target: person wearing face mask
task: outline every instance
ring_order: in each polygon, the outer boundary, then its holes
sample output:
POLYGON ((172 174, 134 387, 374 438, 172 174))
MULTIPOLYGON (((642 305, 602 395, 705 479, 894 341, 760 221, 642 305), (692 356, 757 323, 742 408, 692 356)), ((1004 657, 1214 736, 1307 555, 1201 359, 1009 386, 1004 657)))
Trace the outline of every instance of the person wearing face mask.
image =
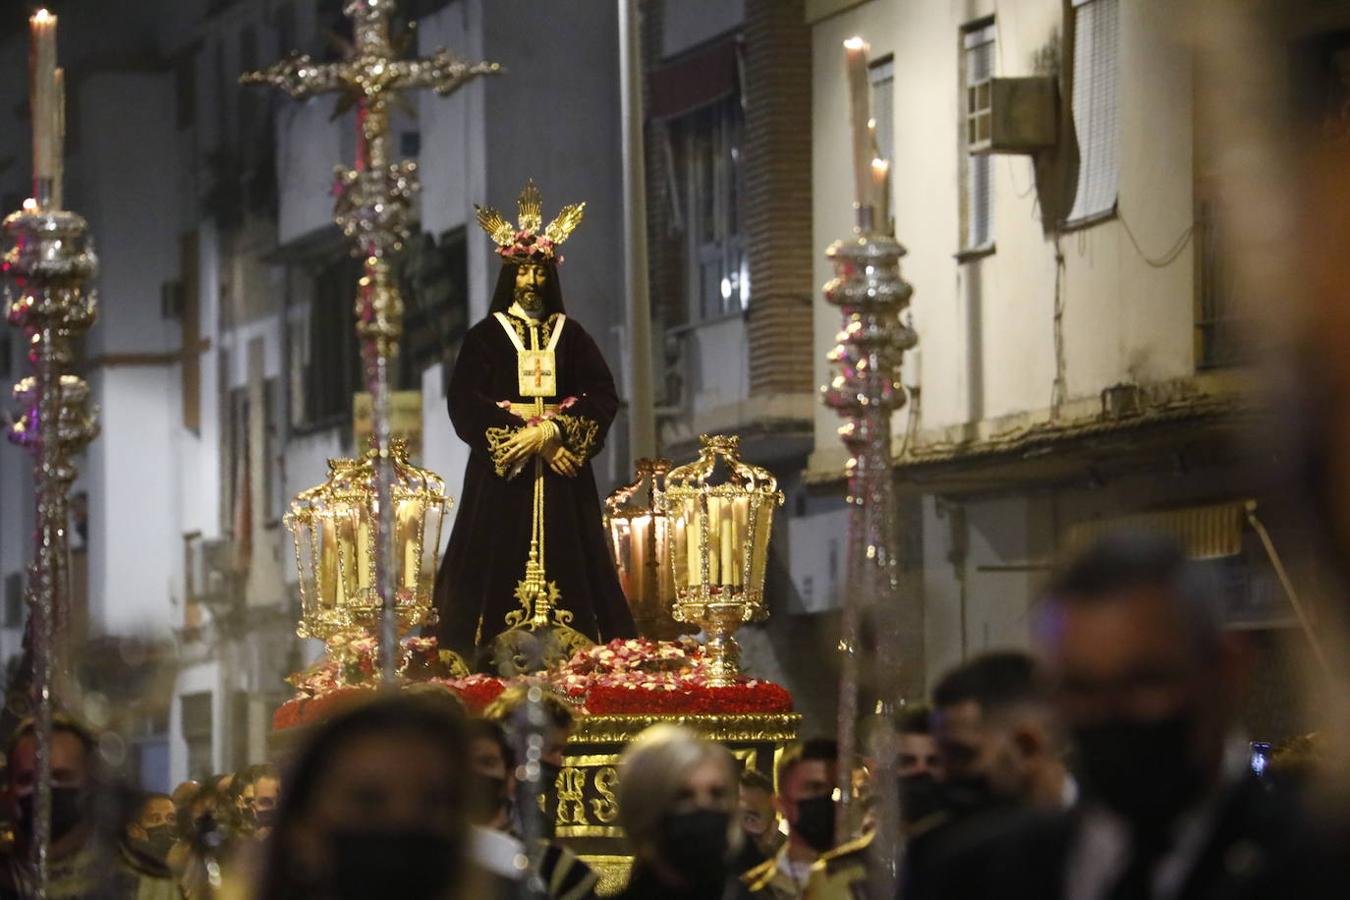
POLYGON ((637 635, 607 544, 597 486, 589 462, 600 450, 620 404, 613 378, 595 341, 579 323, 566 315, 559 278, 559 246, 581 222, 585 204, 569 205, 544 226, 539 189, 531 181, 518 199, 519 219, 514 226, 494 209, 478 209, 478 220, 496 244, 503 263, 487 316, 466 332, 446 393, 451 425, 470 449, 457 516, 435 587, 440 645, 470 659, 514 669, 526 643, 532 647, 530 667, 569 657, 580 636, 597 643, 637 635), (534 610, 541 588, 555 613, 538 622, 534 610))
POLYGON ((942 777, 932 808, 922 822, 910 825, 902 881, 910 897, 932 897, 938 874, 946 869, 947 861, 988 832, 999 830, 1028 810, 1058 810, 1072 807, 1078 799, 1078 784, 1065 766, 1066 743, 1052 707, 1044 674, 1033 657, 1021 651, 992 651, 976 657, 948 672, 934 688, 931 721, 942 777))
MULTIPOLYGON (((94 896, 116 900, 172 900, 178 896, 163 864, 125 841, 125 829, 110 835, 100 825, 95 804, 112 793, 103 791, 105 780, 100 776, 97 741, 92 732, 59 713, 54 719, 50 749, 51 771, 50 842, 48 846, 48 882, 46 896, 50 900, 94 896)), ((0 898, 22 900, 38 896, 32 861, 37 776, 36 737, 31 720, 19 726, 6 754, 9 794, 15 805, 15 843, 13 855, 0 861, 0 898)))
POLYGON ((745 840, 735 863, 735 870, 743 873, 774 857, 785 842, 785 837, 779 829, 780 818, 777 812, 773 781, 761 771, 747 767, 740 774, 738 810, 745 840))
MULTIPOLYGON (((554 835, 558 805, 557 782, 563 766, 565 747, 575 726, 575 715, 566 701, 552 691, 542 690, 537 699, 544 739, 540 755, 540 766, 538 808, 540 813, 538 834, 547 839, 554 835)), ((501 726, 516 759, 524 759, 526 743, 530 736, 529 685, 517 684, 506 689, 485 709, 482 717, 501 726)), ((512 796, 512 830, 519 835, 528 831, 524 819, 526 807, 512 796)), ((518 781, 511 784, 512 792, 522 789, 518 781)))
POLYGON ((275 819, 276 807, 280 791, 280 780, 276 768, 270 764, 262 763, 249 769, 248 776, 251 786, 251 801, 247 812, 253 837, 258 840, 264 840, 270 832, 275 819))
POLYGON ((794 900, 802 896, 813 865, 821 855, 835 846, 838 745, 834 740, 817 739, 797 743, 787 748, 779 758, 777 769, 779 811, 788 825, 788 840, 775 856, 743 875, 742 880, 750 896, 783 900, 794 900))
POLYGON ((733 815, 736 807, 737 784, 736 767, 729 750, 683 727, 663 724, 646 729, 620 756, 618 791, 619 817, 635 858, 627 886, 619 896, 625 900, 719 900, 741 896, 740 886, 731 869, 742 833, 733 815))
POLYGON ((164 863, 175 840, 175 811, 171 797, 166 794, 148 794, 142 801, 135 817, 128 826, 128 838, 134 847, 153 859, 164 863))
POLYGON ((287 776, 273 830, 266 843, 256 900, 366 900, 377 896, 402 900, 465 900, 482 897, 482 875, 468 862, 469 824, 467 818, 469 800, 465 724, 448 706, 411 695, 379 698, 350 709, 319 726, 298 753, 287 776))
MULTIPOLYGON (((512 891, 525 874, 516 864, 524 849, 524 843, 511 830, 511 798, 514 792, 514 754, 500 725, 486 719, 474 719, 469 722, 469 766, 472 780, 470 814, 473 826, 471 854, 477 865, 501 882, 502 893, 512 891)), ((541 879, 548 897, 557 900, 587 900, 594 897, 598 875, 569 848, 552 841, 546 841, 539 862, 541 879)))
MULTIPOLYGON (((946 819, 940 785, 941 763, 931 729, 931 710, 922 703, 904 705, 890 721, 877 715, 865 719, 859 730, 860 744, 865 750, 877 746, 877 741, 889 737, 895 745, 895 776, 898 780, 902 838, 909 840, 946 819)), ((867 893, 872 872, 872 842, 875 836, 875 810, 870 810, 863 818, 863 834, 823 854, 813 867, 804 894, 806 900, 849 900, 867 893)), ((873 755, 864 755, 865 770, 869 778, 883 777, 873 755)))
POLYGON ((1036 619, 1034 636, 1052 686, 1055 704, 1074 741, 1084 800, 1076 810, 1030 816, 987 837, 951 861, 940 896, 1027 900, 1201 900, 1205 898, 1311 898, 1348 896, 1346 886, 1327 883, 1331 867, 1292 798, 1257 783, 1247 764, 1246 742, 1235 731, 1248 657, 1243 633, 1222 630, 1218 585, 1169 537, 1147 532, 1124 532, 1105 536, 1069 560, 1049 583, 1036 619))

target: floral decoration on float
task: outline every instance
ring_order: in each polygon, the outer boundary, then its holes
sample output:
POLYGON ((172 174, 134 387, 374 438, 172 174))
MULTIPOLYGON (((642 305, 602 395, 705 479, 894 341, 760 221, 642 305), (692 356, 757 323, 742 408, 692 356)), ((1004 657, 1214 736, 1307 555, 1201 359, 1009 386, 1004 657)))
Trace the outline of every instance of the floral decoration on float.
MULTIPOLYGON (((571 703, 580 715, 736 715, 790 713, 794 705, 789 691, 774 682, 742 676, 729 685, 710 685, 710 661, 702 645, 690 637, 665 642, 642 638, 614 641, 582 650, 561 666, 535 676, 506 679, 456 670, 457 657, 437 650, 434 637, 408 638, 403 643, 407 666, 404 679, 405 689, 439 687, 456 694, 472 714, 481 712, 514 681, 531 681, 544 684, 571 703)), ((374 640, 356 641, 342 661, 324 660, 290 679, 298 694, 276 711, 273 724, 276 731, 319 722, 347 704, 374 693, 378 680, 377 650, 374 640)))

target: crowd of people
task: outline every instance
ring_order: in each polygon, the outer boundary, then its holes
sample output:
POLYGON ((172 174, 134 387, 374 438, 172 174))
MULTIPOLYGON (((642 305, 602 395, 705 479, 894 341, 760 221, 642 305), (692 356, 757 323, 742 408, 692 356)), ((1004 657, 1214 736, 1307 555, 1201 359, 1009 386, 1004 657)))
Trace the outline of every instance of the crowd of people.
MULTIPOLYGON (((1350 880, 1335 819, 1305 813, 1301 788, 1318 777, 1303 740, 1294 765, 1255 773, 1237 718, 1249 660, 1241 635, 1220 628, 1219 591, 1169 538, 1130 533, 1101 540, 1059 569, 1037 607, 1032 651, 990 652, 963 662, 939 680, 926 704, 910 703, 890 719, 861 722, 861 752, 850 773, 859 825, 847 841, 838 842, 840 749, 831 738, 804 739, 783 749, 772 773, 742 768, 729 749, 678 725, 654 725, 624 750, 619 763, 618 812, 634 862, 620 896, 634 900, 827 900, 876 897, 874 885, 894 879, 902 899, 1013 898, 1020 900, 1183 900, 1345 897, 1350 880), (899 846, 879 847, 869 822, 870 786, 882 777, 898 779, 902 828, 899 846), (894 740, 895 773, 878 772, 874 752, 880 740, 894 740)), ((52 745, 50 897, 169 898, 253 897, 263 900, 391 897, 424 900, 523 897, 581 900, 598 895, 599 874, 552 835, 557 781, 574 721, 570 706, 541 687, 512 687, 477 718, 444 690, 409 690, 356 706, 319 725, 288 761, 284 778, 266 764, 138 799, 122 795, 101 775, 99 736, 68 719, 57 719, 52 745)), ((0 898, 35 896, 30 857, 36 765, 32 725, 20 729, 7 751, 7 789, 15 813, 13 846, 0 862, 0 898)))

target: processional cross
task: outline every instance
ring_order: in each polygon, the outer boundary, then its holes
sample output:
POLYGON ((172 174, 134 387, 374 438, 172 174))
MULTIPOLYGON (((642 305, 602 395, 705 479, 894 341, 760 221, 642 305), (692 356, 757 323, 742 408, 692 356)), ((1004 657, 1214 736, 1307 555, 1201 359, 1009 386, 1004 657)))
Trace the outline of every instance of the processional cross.
POLYGON ((357 335, 361 342, 367 389, 372 397, 375 445, 378 452, 377 489, 379 504, 376 579, 382 602, 380 637, 382 673, 386 684, 394 680, 397 652, 397 617, 394 607, 392 470, 389 404, 389 368, 402 334, 403 304, 392 269, 392 257, 401 250, 406 237, 413 198, 419 189, 415 162, 390 160, 389 106, 404 91, 427 88, 444 97, 479 75, 496 74, 502 70, 497 63, 466 63, 442 48, 428 58, 401 59, 392 40, 390 22, 395 10, 396 0, 349 0, 343 12, 353 23, 354 49, 343 61, 316 65, 308 55, 297 53, 263 71, 247 73, 240 78, 243 84, 266 84, 283 90, 294 99, 304 100, 325 93, 341 93, 357 107, 359 138, 355 167, 336 166, 337 190, 334 219, 365 261, 356 303, 357 335))

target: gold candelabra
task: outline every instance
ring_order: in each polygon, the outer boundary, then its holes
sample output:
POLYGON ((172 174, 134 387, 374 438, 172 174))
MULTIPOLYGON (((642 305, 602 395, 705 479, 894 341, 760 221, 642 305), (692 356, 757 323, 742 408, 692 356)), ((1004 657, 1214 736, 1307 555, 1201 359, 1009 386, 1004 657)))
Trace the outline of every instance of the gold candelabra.
POLYGON ((763 592, 774 511, 784 500, 774 477, 767 470, 741 461, 738 436, 702 435, 699 457, 693 462, 670 470, 657 500, 658 507, 669 519, 671 530, 666 562, 672 572, 676 596, 673 612, 675 620, 698 625, 708 637, 706 646, 711 668, 709 683, 717 687, 733 683, 739 675, 739 647, 733 635, 742 623, 766 617, 763 592), (712 480, 719 459, 726 465, 726 480, 716 484, 712 480))
POLYGON ((689 630, 672 616, 672 607, 676 598, 674 572, 669 563, 670 517, 658 507, 657 498, 664 486, 664 479, 671 467, 671 460, 642 458, 636 462, 636 480, 618 489, 606 499, 605 519, 610 539, 610 548, 624 592, 640 634, 645 637, 661 640, 673 639, 689 630))
POLYGON ((402 335, 403 304, 391 266, 408 233, 411 204, 419 188, 414 161, 391 161, 389 107, 402 91, 427 88, 444 97, 477 76, 500 72, 497 63, 464 63, 442 48, 429 58, 401 59, 395 49, 390 26, 395 0, 349 0, 343 11, 353 21, 354 49, 345 60, 329 64, 316 64, 307 55, 295 54, 264 71, 243 74, 242 83, 272 85, 301 100, 323 93, 339 93, 356 108, 359 131, 358 152, 354 167, 337 166, 338 192, 334 218, 365 263, 359 283, 356 332, 361 343, 367 386, 373 405, 376 487, 380 513, 374 523, 375 594, 382 599, 380 636, 382 677, 389 683, 396 677, 398 617, 395 602, 393 504, 390 500, 395 474, 391 448, 389 368, 402 335))

